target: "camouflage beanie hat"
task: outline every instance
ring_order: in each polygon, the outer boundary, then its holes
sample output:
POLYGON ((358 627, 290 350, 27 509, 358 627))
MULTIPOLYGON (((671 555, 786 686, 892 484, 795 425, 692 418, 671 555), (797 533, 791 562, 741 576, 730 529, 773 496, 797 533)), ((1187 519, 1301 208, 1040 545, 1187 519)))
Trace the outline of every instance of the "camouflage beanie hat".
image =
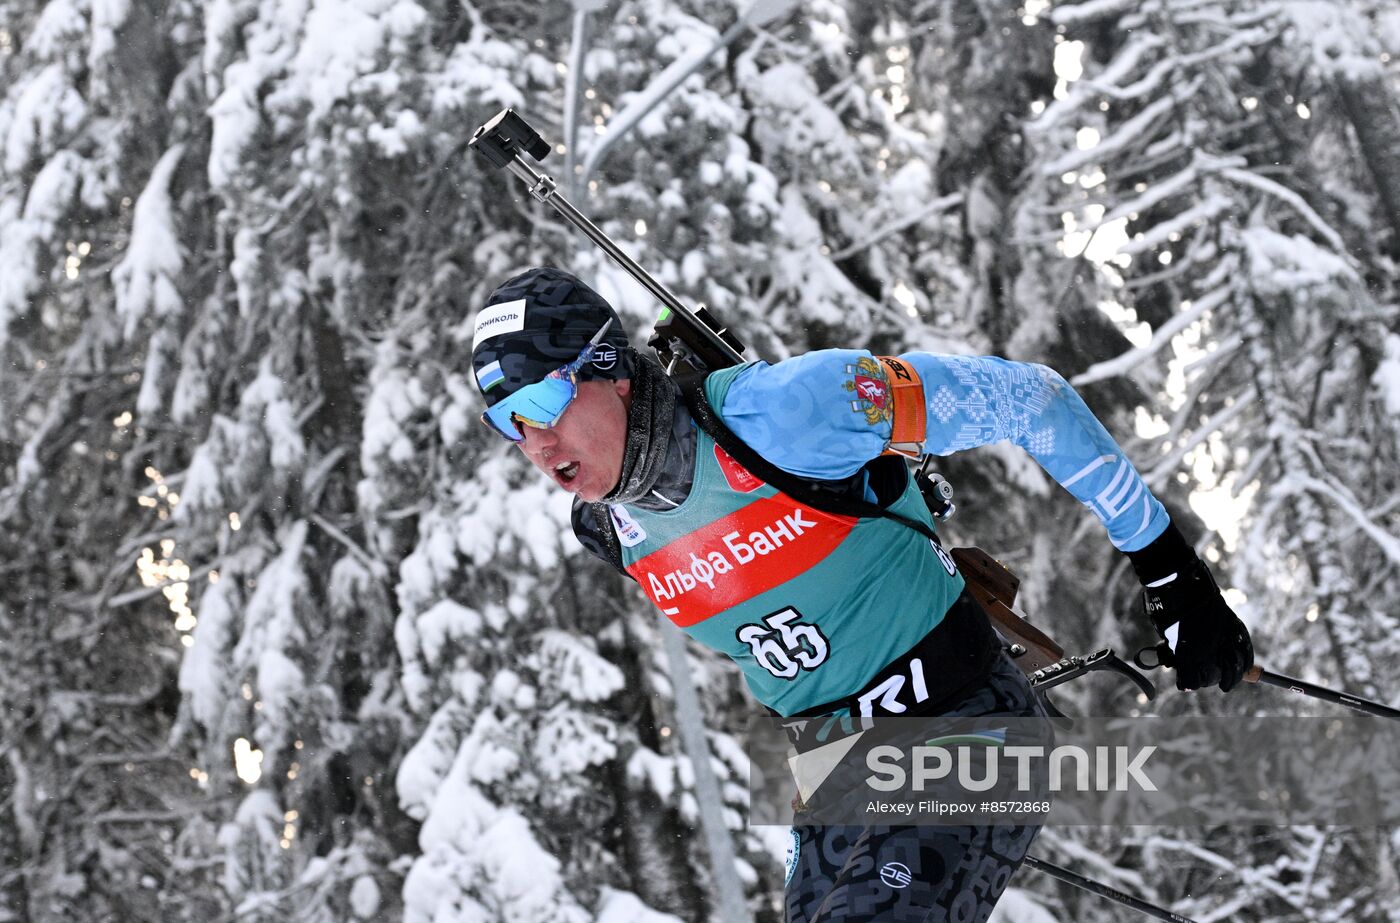
POLYGON ((625 329, 612 305, 572 274, 552 267, 538 267, 511 278, 493 292, 475 318, 471 359, 474 375, 488 407, 526 386, 541 380, 551 372, 573 361, 584 347, 609 320, 613 322, 591 361, 579 369, 578 380, 618 380, 632 377, 635 352, 630 349, 625 329))

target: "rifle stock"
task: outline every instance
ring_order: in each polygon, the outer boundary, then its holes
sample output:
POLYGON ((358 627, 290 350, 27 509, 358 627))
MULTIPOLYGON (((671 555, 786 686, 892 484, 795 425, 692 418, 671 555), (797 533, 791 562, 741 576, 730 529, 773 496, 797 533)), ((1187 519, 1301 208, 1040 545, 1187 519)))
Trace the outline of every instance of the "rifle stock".
POLYGON ((997 630, 1012 647, 1011 653, 1016 664, 1028 675, 1059 662, 1065 655, 1064 649, 1012 609, 1020 580, 1001 563, 981 549, 973 547, 952 548, 951 556, 966 580, 970 592, 982 607, 997 630))

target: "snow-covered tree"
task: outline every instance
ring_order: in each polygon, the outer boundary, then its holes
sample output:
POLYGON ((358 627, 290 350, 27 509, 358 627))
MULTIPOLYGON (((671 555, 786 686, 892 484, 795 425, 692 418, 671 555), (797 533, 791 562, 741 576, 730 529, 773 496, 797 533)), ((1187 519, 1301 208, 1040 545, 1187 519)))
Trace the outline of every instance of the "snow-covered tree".
MULTIPOLYGON (((1117 355, 1100 357, 1071 380, 1092 394, 1126 380, 1163 397, 1138 413, 1138 430, 1159 447, 1147 463, 1149 483, 1175 497, 1177 518, 1192 520, 1176 482, 1191 486, 1191 505, 1222 534, 1202 532, 1199 545, 1234 578, 1235 600, 1255 632, 1257 657, 1270 668, 1382 698, 1399 662, 1394 630, 1396 543, 1396 426, 1385 364, 1397 317, 1389 196, 1393 167, 1379 148, 1398 128, 1395 75, 1386 68, 1399 39, 1393 14, 1369 3, 1133 2, 1058 3, 1044 14, 1056 27, 1058 85, 1025 128, 1037 173, 1020 194, 1026 236, 1042 235, 1084 268, 1067 297, 1098 302, 1133 341, 1117 355)), ((1389 832, 1219 830, 1127 837, 1118 847, 1140 850, 1144 866, 1210 865, 1224 871, 1218 886, 1179 877, 1188 915, 1249 912, 1261 919, 1318 919, 1344 905, 1349 918, 1386 919, 1397 912, 1389 832), (1288 869, 1283 886, 1263 885, 1254 868, 1288 869), (1312 885, 1320 876, 1330 882, 1325 894, 1312 885)), ((1292 703, 1245 694, 1212 707, 1284 712, 1292 703)), ((1179 697, 1162 708, 1190 708, 1191 700, 1179 697)))
MULTIPOLYGON (((0 0, 0 697, 0 919, 307 919, 693 921, 718 913, 695 773, 685 752, 657 618, 631 586, 573 545, 566 500, 474 421, 482 407, 466 369, 471 317, 495 284, 527 266, 550 262, 577 271, 614 302, 640 341, 657 311, 649 295, 519 186, 466 151, 472 129, 505 106, 517 106, 556 148, 546 167, 612 237, 687 301, 706 303, 767 360, 827 345, 995 354, 1050 363, 1075 380, 1194 537, 1231 573, 1268 664, 1380 696, 1395 673, 1399 374, 1393 263, 1400 231, 1393 62, 1400 16, 1371 3, 962 0, 924 4, 713 1, 212 0, 206 3, 0 0), (1204 487, 1237 494, 1238 536, 1208 533, 1190 499, 1204 487)), ((1038 849, 1199 917, 1380 919, 1396 911, 1388 834, 1307 828, 1272 831, 1051 831, 1038 849)), ((1025 577, 1022 604, 1072 649, 1146 640, 1121 563, 1084 512, 1018 452, 994 447, 946 460, 963 511, 948 532, 994 551, 1025 577)), ((757 920, 777 920, 783 831, 744 827, 746 760, 733 735, 751 710, 731 666, 691 648, 738 876, 757 920)), ((1024 872, 1000 912, 1005 920, 1112 919, 1113 910, 1024 872)), ((1127 707, 1117 687, 1067 689, 1065 707, 1116 714, 1127 707)), ((1164 697, 1163 710, 1286 708, 1246 693, 1229 700, 1164 697)))

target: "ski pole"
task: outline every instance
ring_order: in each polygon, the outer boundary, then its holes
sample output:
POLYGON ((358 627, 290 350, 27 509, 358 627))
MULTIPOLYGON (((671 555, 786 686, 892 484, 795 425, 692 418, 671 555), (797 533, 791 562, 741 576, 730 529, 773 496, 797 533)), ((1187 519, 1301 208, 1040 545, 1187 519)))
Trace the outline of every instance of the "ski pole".
POLYGON ((1034 856, 1028 854, 1024 859, 1024 864, 1073 886, 1113 901, 1135 910, 1147 916, 1170 923, 1196 923, 1193 920, 1139 899, 1106 885, 1034 856))
POLYGON ((1400 719, 1400 710, 1386 705, 1357 697, 1344 692, 1334 690, 1291 677, 1271 672, 1255 664, 1245 673, 1244 680, 1251 683, 1260 683, 1286 689, 1299 694, 1343 705, 1363 713, 1393 719, 1400 719))
MULTIPOLYGON (((1291 677, 1269 671, 1256 664, 1246 671, 1243 678, 1246 682, 1274 686, 1306 696, 1342 705, 1363 713, 1391 719, 1400 719, 1400 709, 1291 677)), ((1156 645, 1143 648, 1134 657, 1135 664, 1142 669, 1152 669, 1172 666, 1172 653, 1164 642, 1156 645)))

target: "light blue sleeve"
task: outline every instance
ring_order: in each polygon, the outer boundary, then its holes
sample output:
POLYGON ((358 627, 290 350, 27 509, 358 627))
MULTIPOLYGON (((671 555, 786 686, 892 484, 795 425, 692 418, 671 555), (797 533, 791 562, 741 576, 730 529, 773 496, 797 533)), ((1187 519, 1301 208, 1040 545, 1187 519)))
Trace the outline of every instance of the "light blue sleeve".
MULTIPOLYGON (((1049 367, 989 357, 966 357, 911 353, 898 357, 919 373, 927 403, 927 454, 941 455, 1007 440, 1025 449, 1050 475, 1102 520, 1114 545, 1122 551, 1139 550, 1164 531, 1168 515, 1112 437, 1067 382, 1049 367)), ((891 434, 892 405, 885 370, 868 351, 823 349, 771 365, 760 361, 743 370, 733 381, 723 401, 721 416, 736 435, 775 465, 800 476, 830 480, 849 476, 885 449, 891 434)))

